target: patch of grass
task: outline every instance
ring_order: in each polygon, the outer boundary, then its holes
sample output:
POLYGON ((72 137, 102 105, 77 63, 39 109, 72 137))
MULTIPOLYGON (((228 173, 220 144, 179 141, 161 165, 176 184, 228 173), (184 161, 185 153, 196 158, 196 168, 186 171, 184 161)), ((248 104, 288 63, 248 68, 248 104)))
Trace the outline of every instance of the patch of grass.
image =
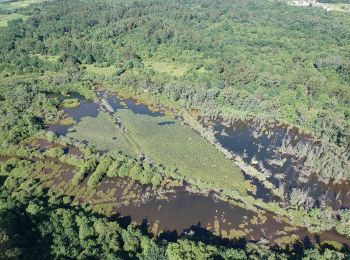
POLYGON ((99 76, 104 76, 109 77, 113 76, 114 73, 116 73, 116 69, 114 65, 107 67, 97 67, 91 64, 84 64, 84 66, 87 72, 90 73, 95 74, 99 76))
POLYGON ((170 117, 153 117, 148 115, 136 114, 129 110, 117 110, 117 113, 128 130, 127 134, 141 149, 144 153, 158 163, 162 163, 165 167, 175 169, 188 178, 200 180, 212 183, 215 188, 233 188, 245 194, 246 189, 244 182, 244 178, 239 168, 231 161, 225 158, 225 156, 214 147, 188 127, 175 120, 170 117))
POLYGON ((20 1, 0 3, 0 9, 10 10, 14 10, 15 9, 28 7, 29 5, 37 3, 43 2, 46 0, 18 0, 20 1))
POLYGON ((125 137, 120 130, 116 128, 113 122, 107 114, 103 113, 99 113, 97 118, 88 117, 84 117, 77 125, 71 129, 76 130, 67 134, 69 136, 79 140, 85 140, 89 142, 89 144, 93 145, 102 150, 117 151, 115 152, 122 151, 127 154, 131 155, 136 156, 138 155, 135 148, 125 137))
POLYGON ((69 117, 67 118, 61 119, 59 122, 60 125, 73 125, 75 122, 73 118, 69 117))
POLYGON ((76 108, 76 107, 80 106, 80 101, 77 99, 64 99, 66 100, 62 101, 62 103, 61 103, 63 107, 68 108, 76 108))
POLYGON ((30 16, 26 16, 21 14, 12 13, 14 14, 8 14, 0 15, 0 27, 6 27, 8 25, 8 21, 14 20, 22 18, 24 20, 28 18, 30 16))
POLYGON ((150 67, 156 71, 157 72, 162 73, 166 73, 179 77, 184 75, 189 69, 189 65, 187 64, 180 64, 168 62, 161 61, 157 61, 149 60, 150 61, 145 61, 145 65, 150 67))
POLYGON ((40 59, 44 61, 48 61, 54 63, 58 61, 59 56, 48 55, 36 54, 34 55, 36 56, 40 59))
POLYGON ((330 5, 330 9, 334 11, 347 12, 349 13, 350 11, 350 4, 342 3, 338 3, 340 4, 334 4, 330 5))

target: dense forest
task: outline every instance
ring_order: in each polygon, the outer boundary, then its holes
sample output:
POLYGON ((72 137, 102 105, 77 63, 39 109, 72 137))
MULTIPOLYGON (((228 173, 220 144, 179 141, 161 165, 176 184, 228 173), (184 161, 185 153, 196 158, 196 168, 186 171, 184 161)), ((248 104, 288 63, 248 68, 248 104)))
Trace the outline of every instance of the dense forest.
MULTIPOLYGON (((0 199, 0 259, 94 258, 125 259, 129 258, 156 259, 342 259, 350 257, 345 247, 322 245, 317 247, 301 242, 286 247, 272 246, 261 243, 224 239, 207 232, 202 237, 187 232, 176 239, 153 236, 143 226, 124 222, 110 214, 111 208, 99 210, 61 193, 55 195, 50 190, 51 181, 45 185, 44 167, 52 167, 51 172, 59 171, 55 167, 77 167, 72 182, 74 186, 81 186, 87 178, 85 193, 96 193, 95 189, 104 177, 126 177, 157 190, 171 185, 178 186, 193 180, 159 163, 155 163, 142 154, 137 157, 114 152, 104 153, 74 139, 60 138, 44 130, 48 124, 71 124, 73 120, 65 117, 62 108, 70 109, 80 106, 79 100, 73 98, 62 101, 51 96, 55 93, 63 96, 76 91, 90 100, 97 100, 96 90, 102 88, 145 100, 175 111, 196 111, 202 119, 230 121, 234 119, 259 121, 267 124, 274 122, 298 129, 299 133, 310 136, 313 145, 300 142, 295 145, 293 140, 284 140, 281 151, 303 161, 307 170, 328 181, 350 181, 350 15, 345 13, 290 6, 280 1, 179 0, 123 1, 100 0, 72 1, 66 0, 30 2, 26 1, 0 1, 0 19, 6 19, 5 26, 0 26, 0 199), (41 137, 55 145, 49 149, 35 149, 30 146, 35 138, 41 137), (67 154, 64 147, 71 145, 85 151, 80 157, 67 154)), ((349 237, 349 211, 344 208, 334 213, 325 207, 311 208, 306 192, 295 189, 289 195, 289 200, 284 206, 255 201, 253 206, 278 212, 294 224, 317 231, 334 230, 349 237)), ((251 191, 246 182, 237 193, 242 196, 251 191)), ((236 191, 228 192, 221 186, 224 196, 232 196, 236 191)), ((348 2, 344 1, 319 1, 329 3, 348 2)), ((113 118, 117 124, 119 119, 115 114, 113 118)), ((205 189, 216 187, 211 183, 205 189)), ((65 188, 73 190, 73 185, 65 188)))
MULTIPOLYGON (((335 13, 329 14, 324 11, 298 9, 274 2, 220 2, 218 7, 216 3, 184 2, 170 2, 165 5, 157 1, 147 2, 138 1, 128 4, 115 5, 104 2, 71 2, 57 1, 21 11, 23 15, 31 15, 28 19, 9 21, 7 28, 2 28, 1 50, 1 67, 5 78, 15 74, 30 73, 36 75, 37 84, 66 85, 86 79, 86 71, 92 71, 99 76, 107 77, 111 84, 141 91, 145 90, 168 99, 187 109, 203 109, 206 114, 224 116, 254 116, 262 118, 271 118, 297 126, 314 134, 319 140, 318 150, 325 150, 317 156, 323 161, 336 160, 341 163, 331 170, 343 179, 347 178, 349 152, 349 80, 349 19, 347 14, 335 13)), ((332 175, 325 170, 325 175, 332 175)))
POLYGON ((341 253, 326 247, 319 250, 306 247, 300 244, 294 249, 284 251, 272 249, 265 245, 239 241, 235 244, 212 237, 208 233, 205 239, 189 235, 185 235, 175 242, 169 242, 164 239, 151 238, 141 227, 137 228, 130 226, 126 227, 110 219, 92 213, 89 209, 73 208, 63 202, 62 198, 50 199, 48 200, 44 192, 37 187, 34 180, 26 180, 21 186, 16 188, 16 183, 28 173, 28 162, 21 162, 21 165, 12 178, 8 179, 1 190, 1 208, 0 212, 1 218, 0 231, 1 237, 0 246, 1 250, 0 255, 1 259, 46 259, 51 258, 130 259, 194 259, 288 259, 302 258, 307 259, 343 259, 350 256, 346 253, 341 253))

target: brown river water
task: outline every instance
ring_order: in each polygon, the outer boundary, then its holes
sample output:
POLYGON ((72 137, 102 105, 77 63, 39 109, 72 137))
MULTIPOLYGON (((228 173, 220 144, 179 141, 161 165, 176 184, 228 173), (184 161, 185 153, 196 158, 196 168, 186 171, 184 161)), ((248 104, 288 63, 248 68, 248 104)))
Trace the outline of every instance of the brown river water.
MULTIPOLYGON (((324 232, 320 234, 311 234, 304 228, 293 228, 288 224, 276 219, 271 213, 265 212, 262 218, 256 213, 217 199, 212 194, 208 196, 190 193, 183 188, 178 188, 173 192, 167 194, 167 199, 160 199, 155 196, 150 196, 141 203, 136 204, 131 201, 128 205, 121 205, 115 206, 115 213, 124 218, 141 223, 148 223, 154 232, 170 239, 184 233, 208 234, 208 231, 215 236, 234 236, 238 230, 244 230, 246 240, 259 240, 264 239, 273 244, 276 238, 287 236, 297 235, 302 243, 318 243, 325 240, 333 240, 350 246, 350 239, 343 237, 332 231, 324 232)), ((262 162, 255 167, 263 167, 271 172, 270 181, 278 187, 281 183, 280 179, 275 176, 280 173, 284 173, 284 181, 287 192, 294 188, 308 189, 315 199, 317 207, 317 198, 322 195, 327 196, 329 205, 336 209, 348 207, 350 203, 349 195, 350 185, 346 184, 324 184, 315 177, 311 177, 307 182, 302 184, 297 181, 298 171, 302 162, 287 156, 284 164, 280 166, 268 162, 279 156, 276 151, 286 136, 297 134, 282 127, 272 127, 272 134, 261 134, 256 138, 254 131, 254 124, 238 121, 232 125, 228 126, 218 122, 214 122, 217 140, 227 149, 243 157, 246 162, 251 162, 253 158, 262 162)), ((136 113, 147 114, 151 116, 164 116, 161 112, 151 111, 148 107, 133 100, 123 100, 103 92, 98 93, 105 97, 114 110, 126 107, 136 113)), ((88 100, 77 94, 72 94, 72 97, 81 99, 81 105, 73 109, 64 109, 65 113, 77 122, 84 116, 96 117, 99 111, 99 104, 88 100)), ((251 180, 257 187, 256 196, 265 201, 279 200, 255 180, 251 180)), ((121 197, 124 188, 118 180, 103 180, 100 189, 105 190, 117 187, 118 193, 114 196, 121 197)), ((52 131, 59 135, 65 135, 71 126, 49 125, 46 130, 52 131)), ((133 193, 146 194, 146 188, 136 184, 133 188, 133 193)), ((73 172, 66 171, 61 180, 68 181, 72 178, 73 172)), ((66 152, 80 155, 80 151, 73 147, 69 147, 66 152)), ((304 142, 309 142, 308 137, 298 136, 293 136, 294 140, 305 138, 304 142)), ((0 162, 7 161, 7 157, 0 157, 0 162)))

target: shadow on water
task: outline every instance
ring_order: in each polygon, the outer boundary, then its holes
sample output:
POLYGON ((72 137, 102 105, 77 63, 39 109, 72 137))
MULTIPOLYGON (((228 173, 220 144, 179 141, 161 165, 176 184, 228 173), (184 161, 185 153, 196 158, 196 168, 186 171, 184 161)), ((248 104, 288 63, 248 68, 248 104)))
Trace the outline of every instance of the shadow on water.
MULTIPOLYGON (((248 240, 244 237, 229 239, 215 234, 211 231, 208 230, 199 222, 186 228, 183 232, 179 232, 176 230, 167 230, 160 233, 156 238, 159 242, 165 240, 169 242, 175 242, 182 238, 196 242, 202 242, 206 244, 225 247, 225 248, 240 249, 245 249, 248 242, 257 242, 260 240, 248 240)), ((278 251, 283 251, 287 253, 293 252, 293 259, 302 259, 305 253, 305 251, 316 247, 322 248, 323 250, 327 248, 335 249, 332 245, 326 244, 322 244, 322 241, 318 235, 306 235, 294 242, 289 244, 285 244, 285 248, 281 249, 280 245, 276 243, 269 244, 271 247, 278 251)), ((152 236, 149 231, 149 222, 148 218, 144 218, 138 226, 143 234, 152 236)), ((126 217, 114 218, 119 224, 125 228, 130 224, 132 220, 130 216, 126 217)), ((350 252, 348 244, 344 243, 341 243, 341 252, 350 252)))
MULTIPOLYGON (((221 244, 230 243, 234 237, 244 237, 243 241, 258 241, 262 239, 272 245, 276 243, 275 239, 296 235, 301 239, 308 237, 303 241, 303 245, 310 244, 318 244, 324 241, 336 241, 342 244, 350 245, 350 239, 341 236, 334 231, 330 231, 317 234, 311 234, 304 228, 293 229, 290 225, 274 218, 273 214, 268 212, 261 212, 259 214, 237 206, 232 205, 227 202, 217 200, 211 195, 207 196, 190 193, 183 187, 178 187, 171 191, 163 191, 161 196, 167 199, 159 199, 155 193, 145 197, 140 205, 137 201, 152 190, 147 186, 143 186, 136 182, 132 182, 128 179, 115 177, 105 177, 97 189, 98 191, 107 192, 115 188, 116 190, 111 201, 118 201, 114 208, 115 215, 111 218, 117 221, 126 228, 132 222, 136 222, 140 224, 144 232, 151 230, 161 234, 160 238, 166 238, 172 241, 185 236, 198 241, 209 239, 208 241, 216 241, 221 244), (119 201, 126 201, 128 205, 120 205, 119 201), (137 198, 132 196, 137 194, 137 198), (136 199, 136 204, 132 201, 136 199)), ((68 182, 74 177, 74 168, 68 165, 64 165, 64 170, 59 178, 54 179, 54 186, 63 181, 68 182)), ((81 185, 85 186, 91 174, 84 179, 81 185)), ((0 157, 0 162, 8 160, 8 157, 0 157)))
MULTIPOLYGON (((190 234, 204 240, 208 234, 215 234, 219 239, 225 239, 221 237, 243 237, 248 241, 257 241, 263 239, 271 244, 276 244, 275 239, 296 235, 301 239, 307 237, 309 238, 310 244, 316 244, 326 240, 337 241, 342 244, 350 245, 350 239, 341 236, 333 231, 324 232, 319 234, 313 234, 309 232, 304 228, 293 229, 290 225, 282 221, 275 219, 272 213, 267 212, 259 214, 237 206, 232 205, 226 202, 218 201, 214 198, 210 196, 209 197, 199 194, 192 194, 180 188, 173 194, 169 195, 167 200, 163 199, 152 198, 140 205, 129 204, 125 206, 119 206, 114 208, 118 216, 130 216, 132 221, 140 223, 145 227, 145 221, 149 224, 148 228, 161 234, 160 237, 175 241, 180 235, 190 234)), ((133 192, 143 193, 139 189, 133 192)), ((304 243, 306 246, 306 239, 304 243)))

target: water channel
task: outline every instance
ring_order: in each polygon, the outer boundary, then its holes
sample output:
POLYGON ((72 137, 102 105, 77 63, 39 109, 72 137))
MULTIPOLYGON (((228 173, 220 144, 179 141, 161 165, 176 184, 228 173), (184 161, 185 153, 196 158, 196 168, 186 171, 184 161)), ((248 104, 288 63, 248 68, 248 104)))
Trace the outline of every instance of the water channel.
MULTIPOLYGON (((141 223, 146 221, 154 225, 157 231, 180 234, 185 231, 194 230, 198 232, 208 230, 215 234, 224 236, 234 233, 238 230, 244 230, 246 240, 257 240, 264 238, 273 243, 276 238, 295 234, 304 241, 318 242, 324 240, 333 240, 350 245, 350 240, 331 231, 320 234, 310 234, 305 228, 293 229, 289 225, 278 220, 270 212, 264 215, 265 220, 256 222, 259 217, 256 213, 247 210, 216 199, 215 196, 207 196, 189 193, 184 189, 178 189, 175 193, 170 195, 167 200, 152 198, 140 205, 129 204, 115 208, 116 213, 122 216, 129 216, 131 220, 141 223)), ((268 179, 278 187, 283 181, 287 192, 294 188, 307 189, 316 202, 318 197, 326 196, 330 204, 336 209, 350 206, 350 201, 348 196, 349 184, 330 184, 326 185, 313 176, 303 184, 298 181, 298 172, 303 162, 290 156, 278 154, 278 148, 282 143, 284 138, 289 137, 296 141, 310 142, 309 136, 301 136, 287 128, 275 126, 258 135, 253 123, 237 121, 230 125, 217 121, 212 123, 217 132, 216 137, 225 148, 243 157, 247 163, 253 163, 257 169, 267 171, 272 175, 268 179), (273 162, 277 157, 279 161, 284 161, 282 165, 273 162)), ((146 105, 140 104, 131 99, 123 100, 114 95, 103 92, 98 92, 99 96, 105 98, 110 106, 115 110, 127 108, 136 113, 154 116, 164 116, 161 111, 151 111, 146 105)), ((99 114, 100 104, 87 100, 82 95, 72 94, 70 98, 78 98, 81 103, 79 107, 72 109, 63 108, 66 115, 72 117, 77 123, 84 117, 95 117, 99 114)), ((259 185, 258 181, 252 179, 252 183, 258 186, 256 196, 266 201, 277 200, 268 191, 259 185)), ((66 135, 72 126, 50 125, 46 129, 60 135, 66 135)), ((102 184, 102 188, 110 188, 111 182, 102 184)), ((142 186, 135 192, 143 192, 142 186)))

